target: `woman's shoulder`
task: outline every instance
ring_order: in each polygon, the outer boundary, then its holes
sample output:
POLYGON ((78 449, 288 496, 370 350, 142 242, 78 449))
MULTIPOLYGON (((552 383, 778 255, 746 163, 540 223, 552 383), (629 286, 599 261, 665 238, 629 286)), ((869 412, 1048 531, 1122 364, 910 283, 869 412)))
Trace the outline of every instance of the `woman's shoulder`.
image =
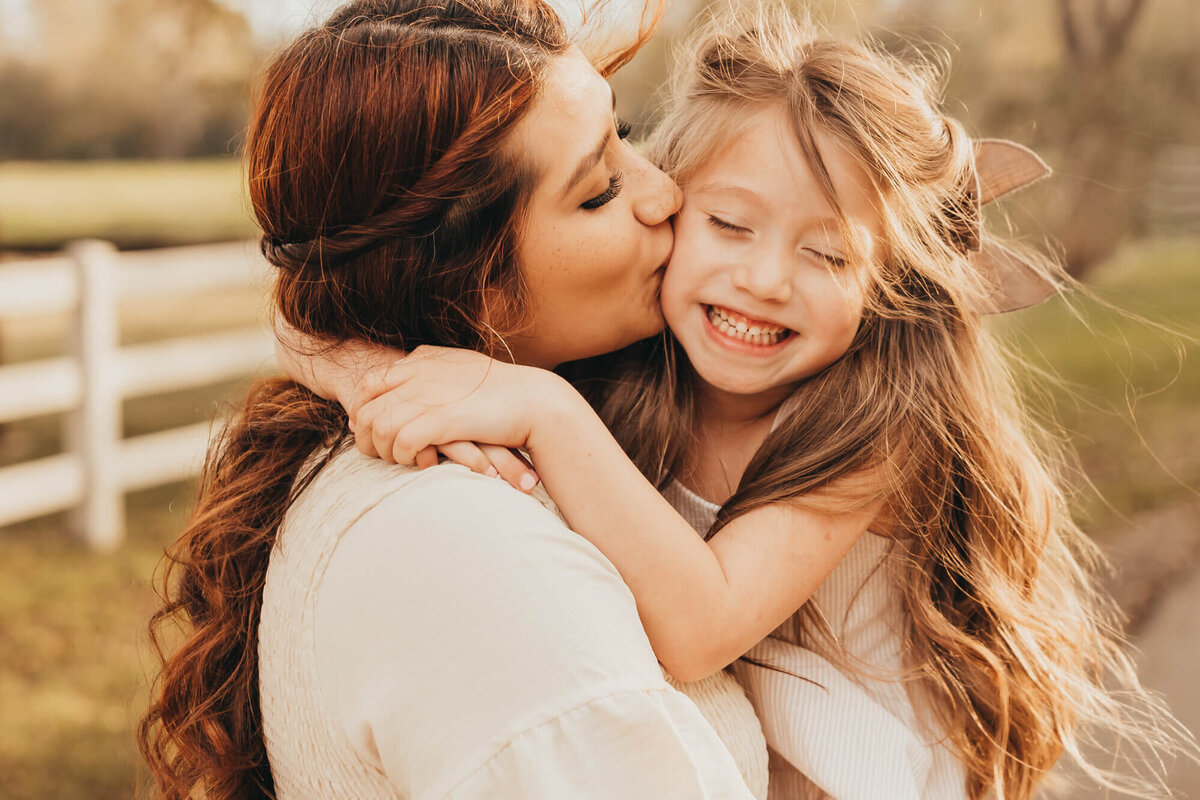
POLYGON ((627 593, 616 569, 590 542, 571 531, 547 498, 524 494, 500 479, 480 475, 449 461, 424 470, 387 464, 351 449, 335 455, 301 494, 289 511, 271 560, 310 562, 296 565, 313 580, 332 565, 339 572, 358 576, 355 594, 360 595, 367 579, 387 588, 397 580, 412 581, 414 570, 461 574, 476 573, 475 582, 481 592, 508 578, 519 582, 550 571, 559 579, 572 575, 602 576, 627 593))
MULTIPOLYGON (((312 612, 312 646, 327 712, 353 740, 365 730, 382 751, 406 754, 398 760, 426 771, 458 771, 458 765, 435 766, 429 759, 487 753, 522 731, 604 697, 625 693, 661 693, 666 687, 638 616, 634 598, 610 562, 547 507, 498 479, 478 475, 456 465, 443 464, 418 473, 359 514, 345 529, 322 572, 312 612), (430 750, 431 730, 439 741, 455 743, 430 750)), ((372 748, 360 742, 356 749, 367 754, 372 748)))
MULTIPOLYGON (((564 570, 564 565, 607 573, 619 581, 615 568, 591 544, 568 529, 562 519, 536 499, 517 491, 500 479, 478 475, 457 464, 445 463, 423 470, 387 464, 350 448, 332 455, 316 454, 308 466, 315 468, 328 459, 288 509, 271 554, 265 596, 268 606, 288 594, 282 605, 309 604, 343 589, 362 599, 369 587, 383 600, 399 581, 411 583, 413 569, 487 572, 485 562, 521 561, 528 568, 564 570), (329 580, 329 571, 355 577, 343 584, 329 580)), ((494 572, 477 580, 481 590, 494 572)))
POLYGON ((309 468, 319 468, 317 473, 295 500, 285 517, 281 539, 299 538, 297 531, 318 528, 339 538, 348 533, 362 531, 380 520, 438 516, 446 526, 467 526, 487 521, 498 524, 530 517, 545 525, 558 518, 552 513, 546 518, 547 509, 554 507, 517 491, 501 480, 478 475, 459 465, 447 462, 424 470, 391 464, 366 456, 351 447, 334 454, 318 453, 309 462, 309 468), (370 514, 380 505, 385 506, 383 514, 370 514))

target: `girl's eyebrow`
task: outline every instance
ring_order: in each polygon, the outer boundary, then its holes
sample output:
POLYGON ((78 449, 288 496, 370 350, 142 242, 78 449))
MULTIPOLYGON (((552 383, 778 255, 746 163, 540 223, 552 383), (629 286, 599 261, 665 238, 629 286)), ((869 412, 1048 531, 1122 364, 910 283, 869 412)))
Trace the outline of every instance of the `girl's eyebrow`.
POLYGON ((735 185, 711 182, 694 187, 693 191, 698 194, 725 194, 732 195, 748 203, 758 206, 764 207, 768 204, 759 194, 747 188, 735 185))

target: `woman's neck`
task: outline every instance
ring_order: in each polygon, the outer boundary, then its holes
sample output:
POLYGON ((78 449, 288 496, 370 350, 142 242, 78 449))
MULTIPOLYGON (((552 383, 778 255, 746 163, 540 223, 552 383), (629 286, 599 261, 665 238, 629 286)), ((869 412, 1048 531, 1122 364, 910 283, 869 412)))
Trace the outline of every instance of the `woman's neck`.
POLYGON ((737 394, 725 391, 698 380, 696 389, 697 413, 696 425, 697 445, 689 460, 691 466, 680 479, 691 490, 711 502, 724 503, 734 492, 748 464, 770 432, 779 408, 791 393, 790 387, 753 395, 737 394))

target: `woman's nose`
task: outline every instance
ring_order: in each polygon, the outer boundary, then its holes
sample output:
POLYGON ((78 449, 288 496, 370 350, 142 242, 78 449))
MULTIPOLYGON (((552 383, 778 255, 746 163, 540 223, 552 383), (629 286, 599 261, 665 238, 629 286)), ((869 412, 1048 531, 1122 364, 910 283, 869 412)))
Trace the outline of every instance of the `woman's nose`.
POLYGON ((679 210, 682 204, 682 192, 673 180, 639 154, 637 158, 639 162, 638 179, 638 193, 633 199, 633 211, 637 219, 643 224, 649 226, 656 226, 666 221, 679 210))

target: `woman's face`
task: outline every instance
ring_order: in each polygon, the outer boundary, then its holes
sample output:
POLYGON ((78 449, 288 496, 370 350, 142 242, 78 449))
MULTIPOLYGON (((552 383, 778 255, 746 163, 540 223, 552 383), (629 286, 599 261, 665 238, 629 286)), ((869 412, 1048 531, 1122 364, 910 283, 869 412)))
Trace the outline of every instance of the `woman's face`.
POLYGON ((663 271, 671 253, 673 237, 669 220, 682 203, 678 187, 622 139, 613 111, 613 97, 609 85, 576 48, 553 60, 540 96, 516 131, 514 143, 530 159, 536 176, 519 253, 522 272, 529 291, 528 326, 507 341, 517 362, 550 368, 563 362, 609 352, 659 332, 664 324, 658 300, 663 271))

